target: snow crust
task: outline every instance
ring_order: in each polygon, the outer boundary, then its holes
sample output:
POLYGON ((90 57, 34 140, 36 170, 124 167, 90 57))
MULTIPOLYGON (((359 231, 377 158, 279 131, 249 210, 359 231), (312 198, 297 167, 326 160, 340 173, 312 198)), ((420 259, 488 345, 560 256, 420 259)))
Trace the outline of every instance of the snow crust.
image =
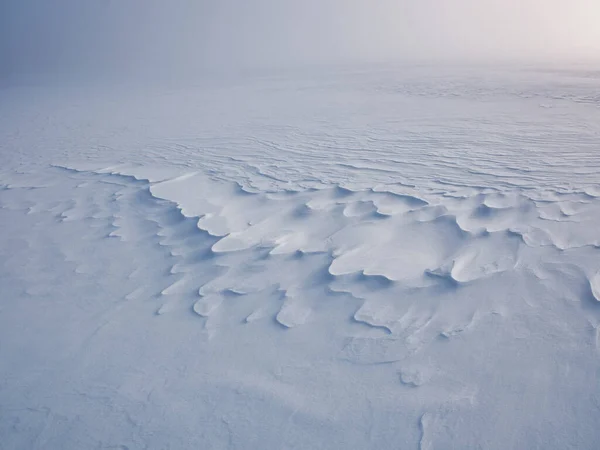
POLYGON ((455 448, 595 448, 600 439, 600 136, 600 79, 594 71, 508 71, 484 69, 437 73, 430 68, 372 69, 250 80, 238 84, 128 91, 25 88, 0 91, 0 224, 0 447, 37 449, 128 448, 276 449, 455 448))

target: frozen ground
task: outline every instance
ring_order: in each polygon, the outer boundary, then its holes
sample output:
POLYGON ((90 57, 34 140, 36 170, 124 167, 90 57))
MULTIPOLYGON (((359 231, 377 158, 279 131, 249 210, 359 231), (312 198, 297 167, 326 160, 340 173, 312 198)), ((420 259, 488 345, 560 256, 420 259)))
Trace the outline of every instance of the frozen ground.
POLYGON ((592 69, 456 69, 381 67, 231 80, 204 80, 191 87, 4 87, 0 95, 0 449, 318 449, 525 449, 595 449, 600 437, 600 71, 592 69))

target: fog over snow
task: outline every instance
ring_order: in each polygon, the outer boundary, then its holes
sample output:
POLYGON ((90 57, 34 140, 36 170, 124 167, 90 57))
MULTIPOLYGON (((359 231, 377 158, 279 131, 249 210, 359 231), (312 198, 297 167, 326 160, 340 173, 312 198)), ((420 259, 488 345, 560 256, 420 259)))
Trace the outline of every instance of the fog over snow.
POLYGON ((0 3, 0 449, 407 449, 596 449, 600 440, 600 29, 600 4, 595 0, 371 0, 198 0, 20 0, 0 3))
POLYGON ((42 0, 3 1, 1 19, 3 73, 16 76, 21 73, 58 73, 62 76, 89 76, 115 72, 120 75, 127 73, 148 77, 157 72, 174 76, 188 76, 190 71, 223 68, 229 69, 288 66, 319 63, 397 60, 422 62, 439 61, 546 61, 588 59, 600 55, 600 6, 596 0, 378 0, 222 0, 176 0, 172 2, 157 0, 58 0, 50 2, 42 0))

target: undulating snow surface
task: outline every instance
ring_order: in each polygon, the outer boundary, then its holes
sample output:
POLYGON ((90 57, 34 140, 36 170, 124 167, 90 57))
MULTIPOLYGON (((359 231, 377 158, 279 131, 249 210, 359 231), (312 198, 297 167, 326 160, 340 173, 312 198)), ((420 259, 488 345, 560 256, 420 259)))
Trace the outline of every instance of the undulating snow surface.
POLYGON ((365 67, 357 69, 234 80, 204 80, 195 86, 84 88, 12 87, 0 92, 0 449, 153 449, 460 449, 595 449, 600 441, 600 74, 592 69, 562 70, 480 68, 445 70, 428 67, 365 67))

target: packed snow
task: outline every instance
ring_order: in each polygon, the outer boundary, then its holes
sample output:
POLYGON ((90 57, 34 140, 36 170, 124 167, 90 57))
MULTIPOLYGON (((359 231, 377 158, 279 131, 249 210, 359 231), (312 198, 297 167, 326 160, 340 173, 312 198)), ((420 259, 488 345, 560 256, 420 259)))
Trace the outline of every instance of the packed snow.
POLYGON ((0 89, 0 449, 388 449, 595 449, 600 441, 600 77, 598 68, 373 66, 200 80, 196 84, 93 87, 27 85, 0 89))

